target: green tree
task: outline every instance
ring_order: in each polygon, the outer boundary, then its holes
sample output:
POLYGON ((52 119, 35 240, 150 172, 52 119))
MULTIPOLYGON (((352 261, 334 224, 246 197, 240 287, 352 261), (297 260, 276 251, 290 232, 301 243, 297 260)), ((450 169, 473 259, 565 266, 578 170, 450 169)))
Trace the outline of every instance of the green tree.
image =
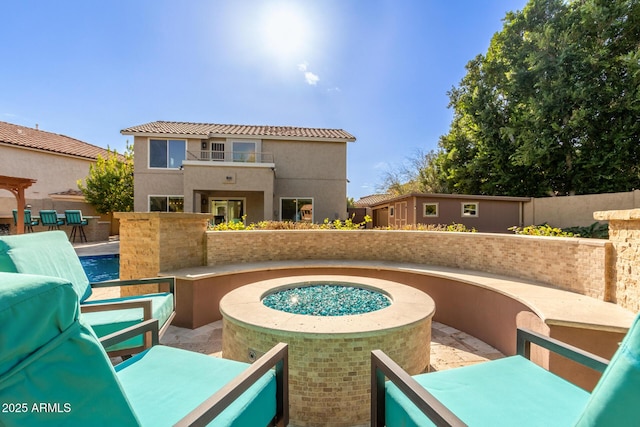
POLYGON ((378 186, 378 189, 386 193, 397 195, 407 194, 415 192, 422 193, 444 193, 448 192, 445 184, 441 178, 441 172, 436 162, 438 155, 434 150, 425 153, 423 150, 417 150, 411 157, 407 158, 403 164, 396 168, 386 172, 384 175, 382 184, 378 186))
POLYGON ((522 11, 507 13, 502 30, 494 35, 486 55, 479 55, 467 64, 467 73, 458 86, 449 91, 450 103, 454 116, 449 132, 440 139, 437 166, 446 185, 452 192, 482 194, 536 196, 552 194, 581 194, 632 190, 640 187, 640 57, 640 2, 636 0, 531 0, 522 11))
POLYGON ((78 179, 78 187, 83 191, 86 201, 94 206, 98 212, 102 214, 114 212, 128 212, 133 210, 133 153, 132 148, 128 143, 124 155, 119 155, 116 150, 108 150, 107 158, 98 155, 96 163, 90 166, 89 174, 85 179, 85 184, 78 179))

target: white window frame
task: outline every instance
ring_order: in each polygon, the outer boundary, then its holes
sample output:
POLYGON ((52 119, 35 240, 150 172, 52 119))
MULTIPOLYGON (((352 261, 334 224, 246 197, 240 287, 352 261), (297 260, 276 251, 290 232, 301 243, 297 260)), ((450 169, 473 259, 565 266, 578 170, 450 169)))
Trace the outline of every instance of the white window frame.
POLYGON ((262 163, 261 155, 261 151, 262 139, 227 139, 227 143, 226 147, 230 147, 230 158, 225 159, 228 162, 236 162, 235 157, 235 144, 240 143, 253 143, 255 148, 255 157, 256 155, 255 161, 250 163, 262 163))
POLYGON ((435 202, 436 203, 430 202, 425 202, 427 203, 423 203, 423 217, 428 217, 432 218, 439 217, 439 203, 435 202), (428 205, 429 206, 435 206, 435 214, 427 214, 426 210, 428 205))
MULTIPOLYGON (((183 213, 184 211, 184 195, 175 195, 153 194, 149 194, 147 197, 148 205, 147 210, 148 212, 152 212, 150 208, 151 208, 151 198, 154 197, 163 197, 167 199, 167 210, 169 206, 169 198, 179 198, 183 199, 183 213)), ((168 210, 164 211, 152 211, 155 212, 172 212, 168 210)))
MULTIPOLYGON (((298 200, 302 199, 307 200, 311 200, 312 208, 312 216, 311 223, 314 223, 315 217, 315 201, 313 197, 280 197, 279 204, 279 220, 283 222, 282 213, 282 204, 283 200, 298 200)), ((302 218, 298 221, 293 221, 296 222, 301 222, 302 218)), ((288 220, 290 219, 285 219, 288 220)))
POLYGON ((461 202, 461 216, 466 218, 473 217, 478 217, 479 215, 479 202, 461 202), (475 205, 474 213, 473 214, 465 212, 465 206, 467 206, 468 205, 475 205))
POLYGON ((169 166, 169 141, 183 141, 185 150, 184 155, 184 160, 187 161, 187 153, 188 143, 186 139, 177 138, 149 137, 147 145, 147 166, 149 169, 162 170, 176 170, 180 169, 180 166, 174 168, 169 166), (167 150, 166 154, 167 158, 167 166, 163 167, 151 166, 151 140, 167 141, 167 150))

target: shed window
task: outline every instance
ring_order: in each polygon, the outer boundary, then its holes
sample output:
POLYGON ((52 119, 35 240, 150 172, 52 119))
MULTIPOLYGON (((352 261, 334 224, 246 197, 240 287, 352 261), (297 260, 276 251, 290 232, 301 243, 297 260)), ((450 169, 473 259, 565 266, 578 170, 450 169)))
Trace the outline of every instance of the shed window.
POLYGON ((475 202, 470 202, 472 203, 462 203, 462 216, 465 217, 478 217, 479 207, 479 203, 475 202))
POLYGON ((438 203, 424 203, 423 206, 423 216, 428 217, 438 217, 438 203))

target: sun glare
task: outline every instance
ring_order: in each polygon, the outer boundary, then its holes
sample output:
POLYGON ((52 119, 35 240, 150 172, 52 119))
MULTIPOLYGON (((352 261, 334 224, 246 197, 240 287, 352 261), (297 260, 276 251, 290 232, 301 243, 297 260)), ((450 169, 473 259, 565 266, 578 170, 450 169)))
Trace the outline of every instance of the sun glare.
POLYGON ((304 54, 305 48, 310 41, 310 29, 309 22, 301 11, 296 8, 294 4, 288 3, 282 3, 270 7, 265 11, 264 20, 264 41, 265 47, 270 54, 281 59, 300 60, 304 54))

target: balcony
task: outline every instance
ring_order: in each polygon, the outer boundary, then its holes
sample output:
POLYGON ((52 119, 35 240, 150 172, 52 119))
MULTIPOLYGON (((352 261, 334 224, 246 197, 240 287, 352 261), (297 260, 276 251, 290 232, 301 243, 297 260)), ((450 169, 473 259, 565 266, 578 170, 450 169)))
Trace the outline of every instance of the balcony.
POLYGON ((257 163, 273 165, 274 161, 273 153, 257 152, 253 151, 249 152, 245 151, 226 151, 202 150, 197 152, 189 151, 187 153, 187 161, 199 161, 219 163, 257 163))

